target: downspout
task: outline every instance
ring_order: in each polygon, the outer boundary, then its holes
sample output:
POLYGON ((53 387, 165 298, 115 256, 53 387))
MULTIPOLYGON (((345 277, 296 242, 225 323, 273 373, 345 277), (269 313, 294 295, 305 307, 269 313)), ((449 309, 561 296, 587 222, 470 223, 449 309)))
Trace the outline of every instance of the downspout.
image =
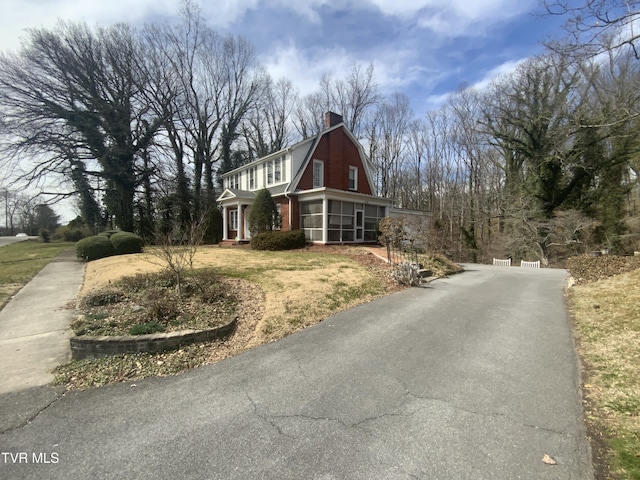
POLYGON ((290 163, 291 165, 290 171, 291 173, 290 177, 291 179, 288 183, 284 191, 284 197, 288 200, 289 204, 288 215, 289 219, 288 220, 289 230, 292 230, 292 208, 291 199, 289 196, 289 189, 292 183, 293 177, 293 157, 292 148, 287 148, 287 152, 291 157, 290 163))
POLYGON ((288 220, 289 230, 292 230, 292 206, 291 199, 289 196, 289 187, 291 186, 291 182, 289 182, 286 187, 284 193, 285 198, 287 199, 289 203, 288 214, 288 220))

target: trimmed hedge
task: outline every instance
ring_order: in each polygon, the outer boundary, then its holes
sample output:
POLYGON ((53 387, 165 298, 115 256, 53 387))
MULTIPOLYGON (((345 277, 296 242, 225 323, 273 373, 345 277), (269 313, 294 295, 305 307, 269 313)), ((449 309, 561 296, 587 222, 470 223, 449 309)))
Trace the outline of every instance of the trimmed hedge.
POLYGON ((81 259, 84 261, 89 261, 114 255, 114 248, 109 238, 103 235, 98 235, 85 238, 77 242, 76 249, 77 258, 81 259))
POLYGON ((67 242, 77 242, 82 239, 91 236, 91 230, 87 227, 77 227, 63 226, 57 228, 53 237, 67 242))
POLYGON ((76 252, 77 258, 88 261, 115 255, 141 253, 144 245, 143 239, 134 233, 117 231, 111 231, 107 233, 104 232, 98 235, 84 238, 80 240, 76 243, 76 252))
POLYGON ((142 253, 144 243, 143 239, 139 236, 133 233, 127 232, 118 232, 111 235, 109 239, 114 247, 114 254, 116 255, 142 253))
POLYGON ((250 244, 252 249, 259 250, 266 250, 273 251, 303 248, 306 244, 306 238, 302 230, 293 230, 291 231, 273 231, 261 233, 251 238, 250 244))

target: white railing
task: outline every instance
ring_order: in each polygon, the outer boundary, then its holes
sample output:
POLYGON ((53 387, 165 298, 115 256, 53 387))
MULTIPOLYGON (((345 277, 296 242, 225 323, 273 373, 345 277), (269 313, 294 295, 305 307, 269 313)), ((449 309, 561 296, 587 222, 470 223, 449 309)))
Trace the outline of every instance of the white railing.
POLYGON ((511 259, 499 259, 493 258, 493 265, 496 266, 503 266, 510 267, 511 265, 511 259))
POLYGON ((540 268, 540 261, 535 261, 531 262, 527 261, 521 261, 521 265, 519 265, 523 268, 540 268))

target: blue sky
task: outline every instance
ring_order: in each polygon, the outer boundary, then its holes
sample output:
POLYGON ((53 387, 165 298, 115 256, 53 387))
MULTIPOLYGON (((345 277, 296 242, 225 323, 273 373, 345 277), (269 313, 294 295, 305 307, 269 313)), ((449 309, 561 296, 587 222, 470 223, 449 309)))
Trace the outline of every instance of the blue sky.
MULTIPOLYGON (((377 82, 382 94, 401 92, 409 96, 415 114, 421 115, 440 104, 448 93, 463 85, 485 85, 494 75, 512 70, 519 61, 541 52, 540 39, 560 35, 561 18, 540 16, 541 10, 538 0, 294 0, 212 0, 200 2, 203 15, 213 27, 222 32, 230 31, 245 36, 253 42, 261 61, 274 78, 289 77, 303 95, 317 89, 319 80, 325 72, 340 77, 355 64, 366 65, 373 62, 377 82)), ((0 20, 0 45, 3 50, 17 49, 26 27, 53 27, 57 18, 84 21, 91 25, 126 21, 134 24, 177 14, 179 7, 178 0, 100 0, 3 0, 3 14, 0 20)))
MULTIPOLYGON (((443 103, 449 94, 463 85, 484 86, 498 74, 511 72, 518 62, 543 51, 539 41, 549 36, 560 36, 562 19, 555 17, 542 17, 538 0, 199 0, 193 0, 202 5, 202 13, 212 27, 223 33, 232 32, 245 36, 254 43, 260 61, 275 79, 289 77, 302 95, 316 91, 321 77, 327 73, 339 77, 348 73, 356 63, 366 68, 372 62, 381 94, 400 92, 408 96, 416 116, 422 116, 443 103)), ((122 21, 136 24, 178 15, 179 0, 2 0, 3 13, 0 19, 0 50, 17 50, 25 28, 53 27, 58 19, 84 21, 90 25, 106 25, 122 21)), ((67 221, 75 217, 72 208, 64 202, 55 209, 67 221)))

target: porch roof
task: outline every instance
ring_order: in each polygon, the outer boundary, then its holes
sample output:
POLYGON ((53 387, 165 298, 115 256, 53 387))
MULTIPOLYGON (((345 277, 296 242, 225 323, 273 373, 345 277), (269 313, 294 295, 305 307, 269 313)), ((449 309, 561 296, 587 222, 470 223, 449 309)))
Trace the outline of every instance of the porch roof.
POLYGON ((238 189, 226 188, 223 192, 218 198, 217 201, 220 202, 231 200, 237 200, 241 199, 246 200, 254 200, 256 196, 255 192, 251 191, 243 190, 238 189))

